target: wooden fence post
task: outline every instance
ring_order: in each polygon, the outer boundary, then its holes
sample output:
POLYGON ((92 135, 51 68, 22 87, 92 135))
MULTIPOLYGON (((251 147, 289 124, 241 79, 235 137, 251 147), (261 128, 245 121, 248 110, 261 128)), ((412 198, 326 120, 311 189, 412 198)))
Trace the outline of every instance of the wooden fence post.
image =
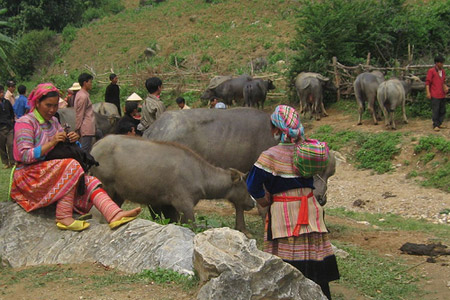
POLYGON ((334 56, 332 60, 333 61, 333 65, 335 78, 335 84, 337 88, 337 102, 340 101, 340 79, 337 66, 337 57, 334 56))

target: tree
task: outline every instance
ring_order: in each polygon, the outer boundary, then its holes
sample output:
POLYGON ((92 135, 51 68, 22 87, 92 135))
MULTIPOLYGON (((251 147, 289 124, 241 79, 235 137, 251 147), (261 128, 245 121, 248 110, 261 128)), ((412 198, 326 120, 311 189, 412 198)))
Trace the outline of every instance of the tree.
MULTIPOLYGON (((7 35, 0 33, 0 59, 5 68, 8 70, 9 74, 13 77, 15 76, 14 71, 13 71, 9 62, 8 53, 7 49, 5 46, 9 45, 14 46, 15 44, 14 40, 7 36, 7 35)), ((8 24, 6 21, 0 20, 0 27, 8 26, 8 24)), ((7 11, 7 10, 7 8, 0 9, 0 16, 4 15, 7 11)))

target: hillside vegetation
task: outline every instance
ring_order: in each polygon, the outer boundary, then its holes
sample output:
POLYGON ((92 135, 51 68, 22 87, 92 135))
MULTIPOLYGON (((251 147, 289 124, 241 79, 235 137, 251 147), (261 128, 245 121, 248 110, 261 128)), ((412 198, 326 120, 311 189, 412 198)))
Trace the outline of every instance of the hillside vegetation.
POLYGON ((289 44, 295 35, 295 8, 299 4, 295 1, 283 1, 257 0, 244 2, 235 0, 209 4, 203 0, 167 1, 155 6, 139 6, 139 1, 124 1, 127 10, 113 16, 109 16, 78 29, 69 49, 47 70, 42 75, 58 80, 59 75, 67 73, 70 78, 75 79, 81 71, 89 71, 96 74, 101 87, 108 81, 107 76, 112 70, 120 75, 122 85, 129 85, 145 94, 142 83, 151 73, 160 73, 168 88, 171 82, 193 83, 196 88, 206 86, 206 82, 215 74, 232 74, 251 73, 250 60, 264 56, 270 63, 265 72, 282 71, 274 65, 279 60, 285 60, 289 51, 289 44), (148 58, 144 55, 144 50, 149 47, 157 51, 156 55, 148 58), (180 74, 174 78, 165 77, 164 73, 176 72, 180 74), (197 86, 199 80, 204 82, 197 86))

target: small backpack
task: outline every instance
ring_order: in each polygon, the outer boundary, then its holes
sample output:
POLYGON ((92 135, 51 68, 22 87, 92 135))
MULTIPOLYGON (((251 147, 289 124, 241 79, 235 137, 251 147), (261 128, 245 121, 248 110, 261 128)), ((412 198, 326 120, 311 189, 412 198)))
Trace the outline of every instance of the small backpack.
POLYGON ((328 164, 329 160, 329 149, 326 142, 322 142, 314 139, 307 139, 303 141, 295 144, 294 150, 293 161, 294 167, 301 176, 306 178, 311 177, 317 174, 321 174, 326 168, 328 164))

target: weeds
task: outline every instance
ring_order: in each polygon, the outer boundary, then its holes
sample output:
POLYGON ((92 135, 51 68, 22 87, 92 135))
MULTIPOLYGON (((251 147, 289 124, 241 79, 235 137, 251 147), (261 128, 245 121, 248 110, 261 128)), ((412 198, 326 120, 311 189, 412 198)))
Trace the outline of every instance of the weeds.
POLYGON ((358 144, 362 147, 356 152, 355 156, 358 168, 368 169, 372 169, 381 174, 392 170, 392 165, 391 161, 394 157, 396 155, 400 153, 400 149, 398 145, 400 141, 401 134, 384 132, 384 133, 377 134, 361 135, 358 144))
POLYGON ((417 295, 420 293, 416 284, 411 283, 419 281, 417 275, 414 276, 407 273, 408 268, 402 260, 382 258, 372 251, 367 251, 356 247, 335 242, 336 246, 348 252, 350 256, 344 259, 338 258, 339 270, 341 277, 340 282, 355 288, 372 299, 388 300, 386 299, 408 299, 410 295, 417 295))
POLYGON ((145 270, 136 276, 141 279, 154 282, 158 284, 162 284, 175 283, 183 286, 184 289, 190 289, 196 287, 198 284, 199 280, 197 276, 192 276, 184 275, 172 270, 168 269, 157 268, 156 270, 145 270))

